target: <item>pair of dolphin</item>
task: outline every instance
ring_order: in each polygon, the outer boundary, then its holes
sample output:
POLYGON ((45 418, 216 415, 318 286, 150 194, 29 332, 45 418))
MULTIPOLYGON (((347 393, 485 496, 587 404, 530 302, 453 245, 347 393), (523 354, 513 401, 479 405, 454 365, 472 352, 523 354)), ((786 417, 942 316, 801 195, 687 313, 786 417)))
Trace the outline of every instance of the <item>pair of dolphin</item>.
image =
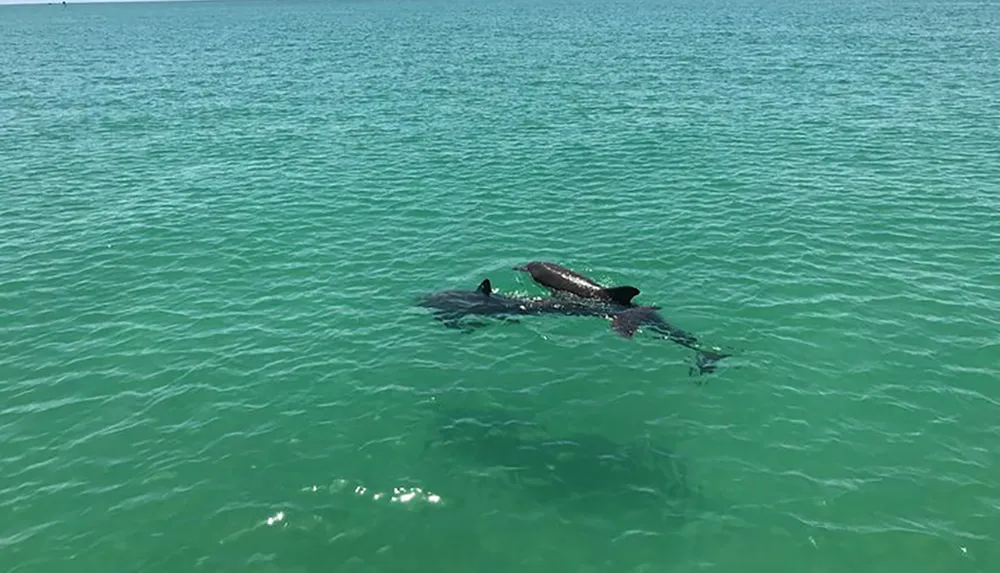
POLYGON ((461 319, 470 315, 491 316, 507 318, 511 316, 553 314, 568 316, 592 316, 610 318, 612 329, 625 338, 631 338, 641 326, 645 325, 669 339, 696 352, 696 366, 701 373, 714 371, 717 361, 728 356, 715 349, 704 349, 695 337, 667 323, 658 312, 659 307, 634 305, 631 300, 641 291, 633 286, 606 287, 585 276, 556 263, 534 261, 512 268, 528 273, 536 283, 550 290, 557 298, 524 298, 494 294, 490 280, 485 278, 474 291, 461 290, 443 291, 424 296, 420 302, 421 306, 431 308, 435 318, 450 327, 459 328, 461 319))

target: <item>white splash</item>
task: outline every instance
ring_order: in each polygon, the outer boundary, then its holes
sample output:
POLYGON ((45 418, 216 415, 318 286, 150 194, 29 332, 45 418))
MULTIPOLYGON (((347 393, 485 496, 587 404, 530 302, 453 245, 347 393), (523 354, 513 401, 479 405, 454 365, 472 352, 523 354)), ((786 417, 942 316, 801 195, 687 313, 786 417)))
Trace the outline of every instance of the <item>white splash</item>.
POLYGON ((393 503, 411 505, 422 503, 434 505, 440 504, 443 500, 439 494, 427 491, 419 487, 408 487, 398 486, 391 488, 391 491, 379 491, 373 490, 361 484, 349 485, 347 481, 342 479, 338 479, 328 488, 321 488, 316 485, 307 486, 302 490, 314 493, 323 490, 333 493, 351 490, 356 496, 369 498, 374 501, 386 501, 393 503))

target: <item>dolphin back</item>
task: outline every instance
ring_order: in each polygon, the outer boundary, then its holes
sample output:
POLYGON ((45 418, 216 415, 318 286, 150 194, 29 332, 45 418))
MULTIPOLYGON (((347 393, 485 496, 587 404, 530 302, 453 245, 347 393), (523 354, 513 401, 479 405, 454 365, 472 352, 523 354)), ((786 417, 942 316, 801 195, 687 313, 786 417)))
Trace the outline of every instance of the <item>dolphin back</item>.
POLYGON ((630 306, 632 299, 640 293, 639 289, 630 285, 611 287, 605 287, 588 277, 556 263, 535 261, 514 266, 514 270, 528 272, 536 283, 553 290, 567 292, 583 298, 594 298, 610 300, 625 306, 630 306))

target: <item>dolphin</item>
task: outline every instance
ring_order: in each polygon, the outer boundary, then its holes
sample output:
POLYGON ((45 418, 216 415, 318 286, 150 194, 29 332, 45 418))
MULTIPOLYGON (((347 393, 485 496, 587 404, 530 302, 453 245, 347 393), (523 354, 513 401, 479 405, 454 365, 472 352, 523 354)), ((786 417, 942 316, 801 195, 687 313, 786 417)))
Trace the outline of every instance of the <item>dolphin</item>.
POLYGON ((556 263, 539 261, 534 261, 513 267, 514 270, 528 272, 534 281, 540 285, 556 293, 561 292, 569 293, 581 298, 611 301, 627 306, 631 305, 631 300, 641 292, 636 287, 628 285, 613 287, 606 287, 599 284, 587 277, 556 263))
MULTIPOLYGON (((453 328, 462 328, 458 321, 467 316, 489 316, 506 319, 517 316, 552 314, 567 316, 591 316, 609 318, 618 310, 607 305, 588 304, 581 301, 565 300, 550 298, 530 298, 512 297, 494 293, 489 278, 483 280, 475 290, 451 290, 435 292, 422 296, 418 305, 431 309, 436 319, 453 328)), ((631 328, 633 321, 625 320, 619 322, 622 328, 631 328)), ((619 331, 620 335, 625 336, 624 331, 619 331)))

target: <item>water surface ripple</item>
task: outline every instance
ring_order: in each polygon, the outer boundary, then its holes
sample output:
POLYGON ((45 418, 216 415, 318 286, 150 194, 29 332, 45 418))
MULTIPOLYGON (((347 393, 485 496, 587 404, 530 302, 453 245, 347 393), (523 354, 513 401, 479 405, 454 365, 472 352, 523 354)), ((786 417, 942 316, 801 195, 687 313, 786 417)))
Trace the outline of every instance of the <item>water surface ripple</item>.
POLYGON ((921 0, 828 6, 744 0, 733 5, 638 0, 622 3, 429 0, 409 3, 178 3, 0 7, 0 497, 0 570, 7 571, 374 571, 829 571, 992 572, 997 570, 1000 313, 1000 73, 1000 11, 995 3, 921 0), (691 351, 645 334, 624 341, 598 318, 531 317, 462 332, 445 328, 414 303, 428 290, 473 288, 486 276, 504 294, 545 294, 510 266, 533 259, 556 260, 608 284, 634 284, 673 324, 734 353, 710 376, 690 378, 691 351))

